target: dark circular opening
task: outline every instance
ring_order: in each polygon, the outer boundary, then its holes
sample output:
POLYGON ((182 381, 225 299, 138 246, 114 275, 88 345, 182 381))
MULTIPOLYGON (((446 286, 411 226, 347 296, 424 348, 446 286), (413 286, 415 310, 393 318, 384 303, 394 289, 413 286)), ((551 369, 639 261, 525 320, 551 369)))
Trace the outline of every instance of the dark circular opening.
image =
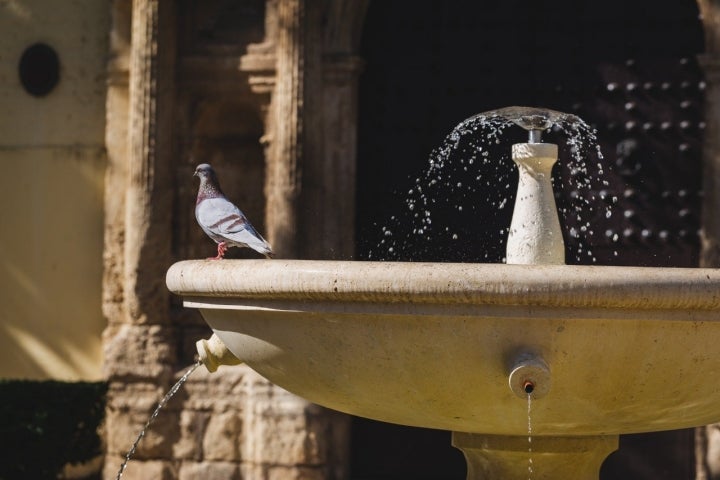
POLYGON ((60 64, 58 54, 53 48, 46 44, 42 43, 37 43, 28 47, 22 54, 19 64, 19 74, 21 83, 27 92, 32 95, 39 97, 44 96, 51 92, 59 82, 60 70, 60 64))
POLYGON ((526 394, 531 394, 534 390, 534 385, 532 382, 528 381, 526 381, 523 386, 523 390, 524 390, 526 394))

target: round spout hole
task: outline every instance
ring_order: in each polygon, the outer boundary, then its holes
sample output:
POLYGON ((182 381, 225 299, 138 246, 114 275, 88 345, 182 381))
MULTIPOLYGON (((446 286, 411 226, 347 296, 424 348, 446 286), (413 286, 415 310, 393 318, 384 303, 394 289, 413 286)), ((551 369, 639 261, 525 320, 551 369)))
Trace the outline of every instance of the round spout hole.
POLYGON ((508 378, 509 387, 519 398, 526 399, 529 395, 534 399, 538 399, 543 397, 549 392, 551 385, 551 375, 549 367, 539 355, 529 352, 525 352, 517 355, 512 365, 508 378))

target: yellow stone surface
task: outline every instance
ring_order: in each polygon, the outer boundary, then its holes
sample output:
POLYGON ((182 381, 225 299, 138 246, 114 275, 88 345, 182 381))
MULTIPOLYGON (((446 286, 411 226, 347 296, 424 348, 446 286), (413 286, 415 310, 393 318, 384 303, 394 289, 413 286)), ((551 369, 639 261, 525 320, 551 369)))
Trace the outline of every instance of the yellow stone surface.
POLYGON ((588 266, 270 260, 179 261, 168 270, 167 288, 183 297, 185 307, 198 308, 214 332, 211 342, 198 342, 204 363, 215 368, 202 354, 241 361, 272 382, 315 403, 347 413, 393 423, 454 431, 453 444, 464 452, 468 467, 468 480, 492 478, 528 479, 529 423, 532 427, 533 479, 596 479, 604 458, 618 447, 618 434, 678 429, 720 421, 720 390, 714 378, 720 367, 717 345, 720 338, 720 269, 696 269, 588 266), (513 386, 518 367, 530 375, 534 388, 528 400, 513 386))
POLYGON ((720 390, 712 375, 720 369, 716 347, 720 337, 720 270, 628 267, 273 260, 207 261, 178 262, 167 273, 168 288, 183 297, 186 307, 198 308, 220 339, 236 357, 279 386, 319 404, 348 413, 394 423, 465 432, 500 435, 527 434, 527 404, 510 389, 507 380, 517 359, 532 351, 547 363, 552 384, 546 394, 533 403, 533 433, 542 436, 611 435, 683 428, 720 421, 720 390))
POLYGON ((73 380, 96 380, 102 378, 100 336, 105 324, 101 310, 103 203, 105 103, 105 79, 110 11, 109 4, 92 0, 63 1, 61 7, 45 0, 7 0, 0 2, 0 168, 0 340, 0 378, 15 378, 73 380), (25 49, 39 41, 50 46, 59 54, 60 79, 55 89, 42 98, 26 93, 20 81, 17 65, 25 49))

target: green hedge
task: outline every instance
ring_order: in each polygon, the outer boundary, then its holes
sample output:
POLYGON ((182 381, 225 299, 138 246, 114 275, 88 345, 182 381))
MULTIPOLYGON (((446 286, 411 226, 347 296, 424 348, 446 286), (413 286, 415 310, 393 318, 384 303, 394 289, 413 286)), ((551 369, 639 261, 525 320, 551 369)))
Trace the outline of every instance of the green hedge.
POLYGON ((104 416, 107 386, 105 382, 84 382, 70 383, 51 381, 0 380, 0 436, 3 445, 0 449, 0 480, 31 479, 55 479, 65 464, 86 462, 100 454, 102 445, 98 433, 98 428, 104 416))

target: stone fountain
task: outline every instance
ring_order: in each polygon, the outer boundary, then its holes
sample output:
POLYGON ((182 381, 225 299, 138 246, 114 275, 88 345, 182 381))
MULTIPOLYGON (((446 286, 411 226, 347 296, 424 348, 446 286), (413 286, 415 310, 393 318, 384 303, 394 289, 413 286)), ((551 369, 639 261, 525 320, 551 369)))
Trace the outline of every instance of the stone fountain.
POLYGON ((685 428, 720 421, 720 384, 713 379, 720 370, 717 342, 720 337, 720 272, 712 269, 656 268, 564 265, 564 249, 550 182, 550 171, 557 158, 557 146, 539 142, 541 133, 559 112, 514 107, 504 113, 530 132, 530 142, 512 146, 512 154, 520 173, 514 214, 510 230, 506 264, 369 262, 278 260, 183 261, 172 266, 167 274, 168 289, 183 297, 185 307, 198 308, 215 335, 198 343, 198 354, 211 372, 221 364, 245 363, 272 382, 315 403, 347 413, 393 423, 453 431, 453 444, 465 453, 469 479, 528 479, 528 401, 532 401, 532 458, 534 479, 597 479, 602 461, 617 448, 619 434, 685 428))

